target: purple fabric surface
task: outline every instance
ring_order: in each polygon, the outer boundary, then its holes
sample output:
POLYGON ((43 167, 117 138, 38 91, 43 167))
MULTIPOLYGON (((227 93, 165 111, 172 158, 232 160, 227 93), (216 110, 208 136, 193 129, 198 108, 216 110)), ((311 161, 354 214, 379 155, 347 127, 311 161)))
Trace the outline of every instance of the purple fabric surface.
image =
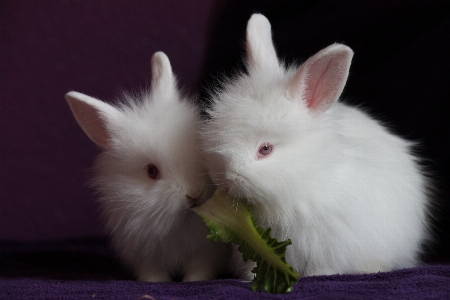
POLYGON ((417 268, 401 270, 393 272, 363 275, 339 275, 302 278, 294 288, 293 292, 283 295, 275 295, 253 292, 249 283, 236 280, 222 280, 188 283, 148 283, 132 281, 67 281, 43 279, 8 279, 0 281, 0 299, 153 299, 161 300, 168 299, 450 299, 450 266, 429 266, 417 268))
POLYGON ((229 279, 189 283, 149 283, 133 281, 131 277, 111 252, 106 239, 85 239, 60 242, 20 243, 0 242, 0 299, 137 299, 145 295, 158 299, 450 299, 450 265, 442 264, 375 274, 359 275, 338 275, 301 278, 293 292, 285 295, 274 295, 252 292, 250 283, 229 279))
POLYGON ((111 251, 106 239, 85 239, 60 242, 20 243, 0 242, 0 299, 138 299, 145 294, 157 299, 360 299, 450 299, 450 264, 439 264, 384 273, 361 275, 340 275, 309 277, 301 278, 293 292, 285 295, 274 295, 252 292, 250 283, 229 279, 189 283, 149 283, 133 281, 131 276, 120 264, 111 251))

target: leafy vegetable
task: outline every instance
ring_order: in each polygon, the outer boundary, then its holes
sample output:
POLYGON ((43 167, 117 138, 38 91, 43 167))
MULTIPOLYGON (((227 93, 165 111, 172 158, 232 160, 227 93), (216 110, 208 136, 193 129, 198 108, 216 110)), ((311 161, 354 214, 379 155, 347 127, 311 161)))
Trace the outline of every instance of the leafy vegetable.
POLYGON ((194 211, 202 217, 211 232, 207 237, 213 241, 221 241, 227 243, 233 243, 238 245, 238 249, 242 254, 245 261, 249 259, 256 262, 256 266, 252 271, 255 275, 252 288, 256 291, 263 290, 270 293, 284 293, 292 291, 292 286, 299 280, 300 276, 285 260, 286 247, 291 244, 291 240, 280 242, 270 236, 271 228, 263 229, 257 225, 250 206, 236 198, 233 198, 225 192, 221 191, 216 191, 215 195, 199 207, 195 207, 194 211))

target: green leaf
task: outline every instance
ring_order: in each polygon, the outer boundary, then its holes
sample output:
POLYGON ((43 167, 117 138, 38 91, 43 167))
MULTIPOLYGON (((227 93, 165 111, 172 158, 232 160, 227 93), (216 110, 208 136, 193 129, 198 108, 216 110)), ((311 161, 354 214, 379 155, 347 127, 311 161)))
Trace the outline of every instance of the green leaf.
POLYGON ((265 229, 257 225, 250 206, 237 198, 234 198, 222 191, 216 191, 212 198, 205 202, 202 206, 194 208, 194 211, 201 216, 211 232, 207 237, 213 241, 221 241, 227 243, 233 243, 238 245, 238 249, 242 254, 245 261, 250 260, 256 262, 256 266, 252 271, 255 275, 252 287, 255 291, 265 291, 271 293, 284 293, 292 291, 293 285, 298 282, 300 275, 287 263, 285 258, 287 246, 291 244, 290 240, 280 242, 270 236, 271 228, 265 229))

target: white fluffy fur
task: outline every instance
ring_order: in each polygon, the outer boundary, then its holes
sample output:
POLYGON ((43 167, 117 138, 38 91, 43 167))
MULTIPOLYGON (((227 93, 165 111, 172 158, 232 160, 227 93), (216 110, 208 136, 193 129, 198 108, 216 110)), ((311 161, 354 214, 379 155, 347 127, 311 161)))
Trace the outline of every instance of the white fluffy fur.
MULTIPOLYGON (((287 260, 297 270, 305 275, 376 272, 415 266, 419 263, 421 244, 427 237, 426 219, 428 200, 426 190, 427 182, 411 151, 412 144, 394 135, 361 110, 336 102, 346 81, 352 53, 348 47, 341 45, 330 46, 309 60, 314 65, 324 53, 331 53, 333 63, 342 58, 349 60, 341 63, 326 85, 337 88, 327 94, 337 93, 334 100, 319 109, 309 107, 301 91, 293 96, 292 87, 301 76, 296 76, 306 65, 288 69, 255 59, 259 47, 263 47, 261 53, 272 54, 272 41, 265 43, 270 30, 267 19, 260 15, 252 15, 247 28, 248 75, 244 74, 229 83, 213 97, 212 105, 208 112, 211 118, 201 128, 201 138, 210 175, 215 183, 229 190, 231 194, 249 198, 256 210, 256 217, 263 226, 270 226, 278 239, 290 238, 293 244, 287 249, 287 260), (257 157, 258 148, 266 142, 274 145, 272 154, 262 160, 257 157), (258 30, 267 30, 258 35, 258 30)), ((274 57, 265 57, 270 62, 274 57)))
POLYGON ((132 269, 139 280, 148 281, 170 281, 175 277, 188 281, 214 279, 227 267, 226 260, 231 253, 229 248, 222 244, 213 244, 206 238, 208 231, 202 220, 189 209, 193 201, 198 201, 208 193, 210 181, 200 155, 197 138, 197 129, 200 119, 198 109, 185 98, 180 97, 169 61, 163 53, 156 53, 152 59, 152 90, 137 96, 125 95, 120 106, 116 107, 79 93, 71 92, 65 95, 78 122, 88 136, 104 150, 99 157, 95 165, 96 176, 94 182, 101 195, 101 201, 108 230, 112 237, 112 243, 122 258, 132 269), (147 166, 150 162, 159 168, 160 178, 155 180, 148 178, 147 166))

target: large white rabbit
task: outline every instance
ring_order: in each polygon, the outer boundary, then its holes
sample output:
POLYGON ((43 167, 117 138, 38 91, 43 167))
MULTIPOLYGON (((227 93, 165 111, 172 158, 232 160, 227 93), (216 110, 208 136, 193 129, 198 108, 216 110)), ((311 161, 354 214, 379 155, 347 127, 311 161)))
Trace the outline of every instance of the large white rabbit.
POLYGON ((410 267, 418 265, 421 245, 428 237, 427 222, 428 206, 427 181, 412 152, 413 144, 395 135, 360 109, 337 102, 347 80, 353 52, 348 46, 334 44, 320 51, 298 67, 285 68, 278 60, 272 43, 270 22, 263 16, 255 13, 249 21, 247 28, 247 73, 229 80, 222 89, 213 94, 211 104, 207 109, 209 117, 201 129, 201 137, 211 178, 218 186, 228 189, 231 195, 248 198, 255 210, 256 217, 261 225, 271 227, 277 239, 291 238, 292 242, 287 251, 287 261, 297 270, 305 275, 344 273, 367 273, 410 267))
POLYGON ((227 259, 230 254, 230 248, 222 243, 214 244, 206 238, 208 231, 204 223, 190 208, 203 202, 212 193, 208 190, 211 186, 198 146, 197 130, 200 120, 198 109, 190 100, 180 96, 169 60, 163 52, 157 52, 151 57, 152 75, 151 90, 136 96, 126 94, 121 102, 116 107, 78 92, 70 92, 65 96, 78 123, 90 139, 104 150, 95 163, 95 178, 94 183, 100 194, 107 228, 112 238, 112 243, 125 263, 130 267, 138 279, 144 281, 171 281, 175 279, 186 281, 214 279, 228 267, 227 259))

